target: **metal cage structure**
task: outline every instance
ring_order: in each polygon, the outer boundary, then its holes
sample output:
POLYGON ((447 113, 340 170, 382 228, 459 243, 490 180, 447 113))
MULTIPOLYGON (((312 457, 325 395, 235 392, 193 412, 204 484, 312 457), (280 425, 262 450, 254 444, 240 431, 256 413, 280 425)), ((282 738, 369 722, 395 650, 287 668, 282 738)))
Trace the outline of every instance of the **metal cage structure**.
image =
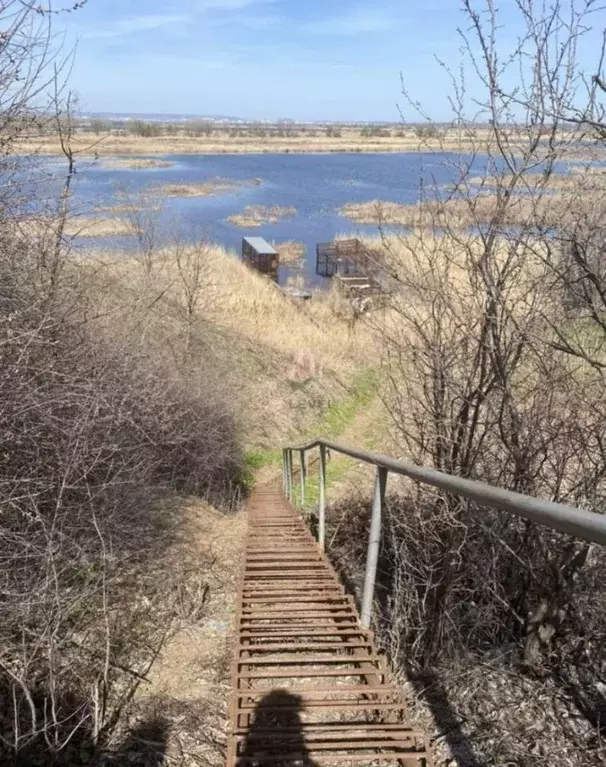
POLYGON ((380 252, 367 248, 358 238, 343 240, 337 240, 330 242, 317 244, 316 253, 317 251, 316 274, 325 277, 332 277, 336 275, 356 277, 366 277, 370 275, 375 275, 382 270, 384 259, 380 252))
POLYGON ((277 283, 278 282, 279 260, 279 254, 274 248, 261 237, 244 237, 242 241, 242 259, 247 265, 263 274, 268 276, 277 283))

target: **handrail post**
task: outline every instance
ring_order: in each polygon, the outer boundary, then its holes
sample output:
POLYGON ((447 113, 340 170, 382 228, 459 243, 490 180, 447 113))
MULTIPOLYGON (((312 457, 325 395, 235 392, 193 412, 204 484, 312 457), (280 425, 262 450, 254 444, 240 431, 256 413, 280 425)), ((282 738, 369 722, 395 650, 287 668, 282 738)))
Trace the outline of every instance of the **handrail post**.
POLYGON ((287 495, 287 450, 284 448, 282 451, 282 469, 283 487, 283 491, 284 495, 287 495))
POLYGON ((293 486, 294 482, 293 475, 293 453, 292 449, 287 449, 287 465, 288 487, 288 498, 292 504, 293 498, 293 486))
POLYGON ((322 443, 319 447, 320 454, 319 469, 319 532, 319 544, 324 550, 325 546, 325 533, 326 511, 326 448, 322 443))
POLYGON ((304 507, 306 498, 306 477, 307 473, 306 460, 306 454, 305 450, 300 450, 300 459, 301 481, 300 485, 301 497, 301 506, 304 507))
POLYGON ((384 505, 387 476, 387 469, 378 466, 376 473, 375 487, 372 510, 366 567, 362 607, 361 624, 368 629, 371 623, 373 605, 381 535, 382 512, 384 505))

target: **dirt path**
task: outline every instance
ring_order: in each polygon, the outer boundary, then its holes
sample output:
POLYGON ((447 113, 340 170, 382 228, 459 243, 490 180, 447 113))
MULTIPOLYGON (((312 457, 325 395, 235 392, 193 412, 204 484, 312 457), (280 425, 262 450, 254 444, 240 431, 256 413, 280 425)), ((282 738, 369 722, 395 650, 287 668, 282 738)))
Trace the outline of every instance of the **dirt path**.
MULTIPOLYGON (((131 743, 126 753, 127 763, 187 767, 198 765, 217 767, 224 764, 236 593, 246 532, 246 516, 244 510, 234 515, 224 515, 202 501, 193 501, 184 506, 184 523, 181 535, 175 546, 175 558, 184 573, 179 594, 179 615, 175 628, 134 700, 129 721, 131 743)), ((380 401, 376 399, 359 413, 339 438, 342 443, 374 449, 385 449, 384 415, 380 401)), ((344 470, 330 490, 331 499, 335 499, 355 488, 365 493, 372 484, 372 473, 366 466, 334 456, 332 461, 343 462, 344 470)))
MULTIPOLYGON (((389 434, 387 414, 378 394, 369 404, 358 412, 353 420, 346 428, 336 441, 346 446, 381 453, 393 453, 391 438, 389 434)), ((368 495, 372 490, 374 478, 374 471, 373 467, 363 462, 359 462, 332 453, 331 460, 336 469, 337 478, 329 484, 328 500, 333 501, 345 496, 359 493, 368 495)))
POLYGON ((175 631, 169 639, 148 676, 149 683, 141 687, 135 700, 130 724, 131 730, 141 734, 129 753, 129 763, 188 767, 192 765, 223 765, 227 720, 227 707, 234 626, 235 599, 246 526, 244 512, 227 516, 202 502, 196 501, 185 507, 186 523, 176 552, 187 565, 179 601, 181 614, 175 631))

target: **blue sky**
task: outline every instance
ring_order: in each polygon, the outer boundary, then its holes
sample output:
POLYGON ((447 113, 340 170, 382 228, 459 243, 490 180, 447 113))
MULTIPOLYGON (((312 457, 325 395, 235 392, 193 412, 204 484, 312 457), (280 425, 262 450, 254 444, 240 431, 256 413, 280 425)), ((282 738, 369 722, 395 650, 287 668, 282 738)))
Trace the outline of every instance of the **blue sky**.
MULTIPOLYGON (((83 110, 98 111, 221 114, 257 119, 399 120, 398 104, 409 119, 416 117, 400 94, 400 71, 410 91, 436 119, 448 119, 448 79, 435 60, 434 54, 458 68, 461 42, 456 29, 464 20, 456 0, 207 0, 90 0, 82 10, 62 19, 68 45, 79 40, 70 86, 80 95, 83 110)), ((513 0, 502 0, 504 32, 515 38, 515 15, 512 10, 513 0)))

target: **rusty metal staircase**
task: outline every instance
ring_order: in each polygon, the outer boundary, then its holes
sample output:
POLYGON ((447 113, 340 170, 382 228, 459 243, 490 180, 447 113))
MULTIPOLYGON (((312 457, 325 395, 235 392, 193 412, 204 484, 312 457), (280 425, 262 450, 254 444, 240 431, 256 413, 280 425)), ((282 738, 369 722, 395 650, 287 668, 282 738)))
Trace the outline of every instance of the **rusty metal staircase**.
POLYGON ((248 538, 236 620, 237 635, 233 666, 227 767, 296 765, 383 764, 430 765, 430 757, 425 735, 409 726, 405 703, 390 681, 386 664, 374 647, 372 632, 361 625, 352 597, 345 594, 338 577, 301 518, 277 487, 255 490, 248 507, 248 538))

